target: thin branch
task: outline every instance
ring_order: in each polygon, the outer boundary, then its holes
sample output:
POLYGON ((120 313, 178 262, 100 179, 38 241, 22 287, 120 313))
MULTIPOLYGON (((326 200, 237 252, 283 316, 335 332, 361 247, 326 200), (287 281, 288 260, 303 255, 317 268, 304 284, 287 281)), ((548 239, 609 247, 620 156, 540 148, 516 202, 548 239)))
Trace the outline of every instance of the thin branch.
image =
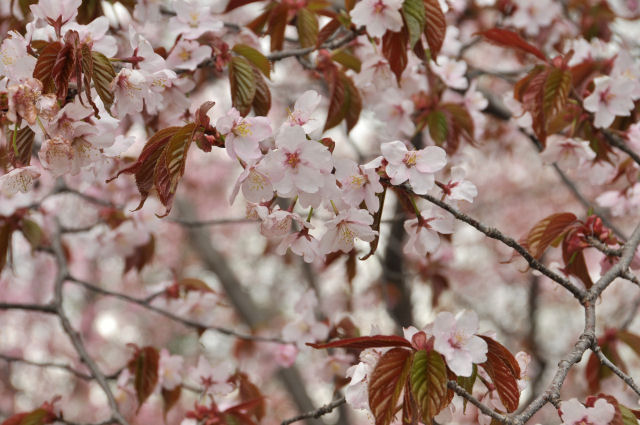
POLYGON ((324 49, 333 50, 343 46, 355 39, 361 32, 355 31, 351 31, 344 37, 333 41, 327 42, 318 47, 314 46, 308 47, 274 52, 266 56, 269 60, 273 62, 294 56, 304 56, 316 50, 324 49))
POLYGON ((59 363, 49 362, 37 362, 18 357, 12 356, 5 354, 0 353, 0 359, 1 359, 9 363, 22 363, 31 366, 42 368, 47 368, 58 369, 63 370, 70 373, 79 378, 85 380, 94 380, 93 376, 77 370, 68 365, 59 363))
POLYGON ((166 220, 179 224, 186 227, 197 227, 210 226, 230 224, 256 223, 260 221, 258 220, 247 218, 226 218, 222 219, 200 220, 196 221, 192 220, 187 220, 179 218, 167 218, 166 220))
POLYGON ((587 242, 592 246, 608 256, 612 256, 619 257, 622 255, 622 247, 618 248, 612 248, 598 239, 592 236, 587 236, 587 242))
POLYGON ((344 396, 340 398, 335 400, 330 403, 323 406, 315 410, 307 412, 291 418, 282 421, 280 425, 288 425, 292 423, 307 419, 314 418, 318 418, 333 411, 336 408, 346 403, 344 396))
POLYGON ((55 255, 58 268, 55 281, 54 290, 54 304, 57 310, 57 314, 59 318, 64 331, 68 336, 76 351, 106 395, 113 417, 120 425, 129 425, 126 419, 121 415, 116 401, 105 376, 91 357, 85 347, 80 334, 74 329, 64 310, 63 301, 63 285, 68 274, 68 269, 65 255, 62 248, 59 229, 58 228, 52 237, 52 247, 55 255))
POLYGON ((624 152, 636 162, 636 163, 640 165, 640 156, 634 151, 621 139, 617 136, 611 132, 607 130, 601 130, 606 139, 609 144, 615 147, 624 152))
POLYGON ((505 424, 510 424, 512 419, 495 411, 491 409, 469 393, 455 381, 448 381, 447 386, 457 394, 465 399, 478 408, 482 413, 495 419, 505 424))
POLYGON ((20 310, 33 311, 50 314, 57 314, 57 310, 54 305, 46 304, 34 304, 16 303, 12 303, 0 302, 0 310, 13 310, 11 309, 20 310))
POLYGON ((146 309, 164 316, 174 321, 199 331, 211 330, 222 334, 244 340, 260 342, 266 342, 282 344, 295 344, 292 342, 283 340, 279 338, 271 337, 265 337, 257 335, 243 334, 227 328, 216 326, 211 326, 178 316, 168 311, 149 304, 148 298, 140 299, 118 292, 111 291, 94 285, 90 283, 71 276, 67 276, 67 280, 83 287, 88 290, 107 296, 113 297, 132 304, 138 305, 146 309))
POLYGON ((468 224, 475 228, 482 233, 491 238, 499 241, 512 248, 517 252, 529 263, 530 267, 541 272, 543 274, 559 284, 573 294, 580 301, 584 300, 586 294, 584 290, 578 287, 565 278, 552 271, 530 254, 525 248, 512 238, 505 235, 495 228, 490 227, 467 215, 441 200, 428 194, 422 195, 415 194, 407 187, 403 185, 403 189, 436 205, 452 214, 455 218, 468 224))
POLYGON ((625 382, 639 397, 640 395, 640 389, 631 377, 626 374, 619 368, 608 359, 603 353, 599 346, 595 342, 592 349, 602 364, 606 366, 625 382))
POLYGON ((626 330, 631 324, 636 317, 637 313, 640 308, 640 296, 637 296, 635 300, 633 302, 626 318, 622 324, 620 325, 619 329, 624 330, 626 330))

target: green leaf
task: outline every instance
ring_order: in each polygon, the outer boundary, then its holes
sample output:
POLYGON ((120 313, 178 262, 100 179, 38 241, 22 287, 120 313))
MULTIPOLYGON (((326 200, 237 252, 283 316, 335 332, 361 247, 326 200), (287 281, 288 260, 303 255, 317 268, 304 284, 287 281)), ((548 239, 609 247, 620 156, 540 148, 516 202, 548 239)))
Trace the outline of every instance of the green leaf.
MULTIPOLYGON (((468 393, 471 394, 473 393, 473 387, 477 378, 478 374, 478 369, 476 364, 473 364, 472 376, 466 377, 459 376, 457 379, 458 384, 468 393)), ((468 400, 464 398, 463 403, 463 415, 467 405, 468 400)))
POLYGON ((269 60, 259 51, 247 45, 243 44, 236 44, 232 50, 236 53, 244 57, 254 65, 268 78, 270 78, 271 64, 269 60))
POLYGON ((424 349, 414 353, 413 362, 410 373, 410 384, 412 394, 420 410, 422 422, 426 424, 430 424, 433 418, 445 407, 448 400, 447 393, 447 381, 448 381, 446 364, 443 358, 440 354, 433 350, 427 353, 424 349))
POLYGON ((152 393, 158 381, 159 354, 158 350, 151 346, 147 346, 137 350, 133 357, 128 364, 129 370, 134 376, 134 386, 139 404, 138 411, 141 406, 152 393))
POLYGON ((231 89, 232 105, 239 111, 242 116, 246 116, 250 111, 256 92, 256 85, 255 76, 252 65, 243 57, 235 57, 231 59, 229 66, 229 77, 231 89))
POLYGON ((423 0, 425 8, 425 31, 424 31, 430 51, 431 57, 436 60, 444 41, 446 33, 446 20, 439 3, 439 0, 423 0))
POLYGON ((402 7, 402 12, 405 20, 409 35, 409 42, 410 48, 413 48, 418 40, 420 39, 425 27, 426 17, 425 6, 423 0, 404 0, 402 7))
POLYGON ((625 406, 621 404, 617 404, 620 411, 621 412, 623 425, 638 425, 638 423, 637 419, 634 414, 630 409, 625 406))
POLYGON ((0 226, 0 270, 1 272, 6 264, 7 256, 11 239, 12 230, 9 223, 5 223, 4 225, 0 226))
POLYGON ((35 133, 27 126, 16 130, 18 125, 17 123, 13 129, 9 129, 7 133, 7 141, 11 144, 11 148, 8 151, 9 161, 17 168, 30 165, 33 148, 35 133))
POLYGON ((32 220, 24 218, 21 222, 21 226, 20 229, 24 236, 27 240, 31 246, 32 250, 34 250, 39 247, 42 241, 43 237, 43 231, 37 223, 32 220))
POLYGON ((394 417, 400 396, 407 380, 412 363, 412 351, 400 348, 395 348, 386 352, 379 360, 369 378, 368 391, 369 404, 374 415, 376 425, 389 425, 394 417))
POLYGON ((345 49, 339 49, 332 52, 331 57, 333 61, 339 63, 348 68, 353 70, 358 73, 360 72, 361 68, 361 61, 355 56, 349 52, 345 49))
POLYGON ((427 115, 427 123, 430 136, 435 141, 437 145, 441 145, 447 141, 448 129, 448 125, 446 117, 443 112, 438 110, 434 110, 427 115))
POLYGON ((315 46, 317 42, 319 30, 318 19, 316 13, 306 8, 301 8, 298 12, 296 21, 300 45, 303 47, 308 47, 315 46))
POLYGON ((93 70, 92 79, 97 93, 103 103, 106 110, 110 112, 110 110, 114 100, 114 95, 111 91, 110 86, 116 75, 115 71, 109 59, 101 53, 92 50, 91 54, 92 58, 93 70))

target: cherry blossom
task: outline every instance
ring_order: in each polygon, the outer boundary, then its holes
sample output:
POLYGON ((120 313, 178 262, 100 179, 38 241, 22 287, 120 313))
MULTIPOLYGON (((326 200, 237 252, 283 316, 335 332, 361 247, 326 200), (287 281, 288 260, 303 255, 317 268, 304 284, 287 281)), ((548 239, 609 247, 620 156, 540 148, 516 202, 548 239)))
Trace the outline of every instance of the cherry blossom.
POLYGON ((295 102, 293 111, 289 111, 287 123, 290 125, 298 125, 303 127, 306 133, 312 133, 323 125, 319 119, 312 117, 314 112, 322 100, 322 97, 315 90, 306 90, 295 102))
POLYGON ((593 407, 586 407, 576 399, 560 402, 560 410, 563 421, 563 425, 578 425, 582 424, 597 425, 607 425, 611 422, 615 415, 615 407, 602 398, 597 399, 593 407))
POLYGON ((363 165, 359 165, 353 161, 345 158, 335 159, 336 177, 341 184, 342 199, 348 204, 353 207, 357 207, 364 201, 370 213, 374 213, 378 211, 379 207, 379 200, 376 194, 382 192, 383 188, 380 182, 380 177, 375 170, 380 164, 380 159, 372 161, 371 163, 363 165))
POLYGON ((167 65, 172 68, 182 69, 194 71, 199 64, 211 57, 212 51, 211 47, 200 45, 199 42, 182 39, 174 46, 166 61, 167 65))
POLYGON ((321 252, 328 253, 340 250, 346 253, 350 252, 354 247, 354 239, 358 238, 366 242, 372 241, 378 233, 370 228, 373 223, 373 217, 365 210, 351 208, 342 211, 334 218, 326 222, 327 229, 320 242, 320 248, 321 252))
POLYGON ((374 108, 376 115, 385 125, 384 129, 386 133, 391 136, 396 136, 400 134, 411 136, 415 130, 415 125, 410 117, 414 111, 414 106, 413 102, 403 97, 398 90, 393 88, 384 92, 379 103, 374 108))
POLYGON ((282 329, 282 338, 289 341, 296 341, 298 348, 303 349, 307 342, 321 341, 327 338, 329 331, 329 327, 324 323, 317 321, 315 317, 315 310, 318 304, 318 301, 313 290, 307 290, 301 297, 295 305, 296 319, 290 322, 282 329))
POLYGON ((477 188, 471 181, 465 180, 466 172, 464 168, 460 166, 454 166, 451 170, 450 180, 445 184, 440 186, 445 196, 454 200, 464 200, 471 203, 477 195, 477 188))
POLYGON ((182 0, 177 0, 172 4, 176 12, 176 16, 170 20, 170 25, 174 30, 182 35, 182 37, 189 40, 196 39, 208 31, 217 31, 222 29, 223 25, 222 21, 215 19, 211 14, 209 7, 199 5, 195 2, 182 0))
POLYGON ((298 126, 282 126, 275 140, 276 149, 269 152, 259 166, 259 170, 269 176, 274 188, 281 196, 290 197, 299 191, 311 193, 317 192, 323 185, 323 174, 329 174, 334 166, 331 155, 327 148, 319 142, 307 139, 303 129, 298 126))
POLYGON ((542 28, 550 25, 556 17, 560 16, 562 12, 561 6, 552 0, 520 0, 512 17, 509 18, 508 23, 518 28, 522 29, 529 35, 537 35, 542 28))
POLYGON ((233 203, 240 189, 242 189, 243 196, 250 202, 257 203, 271 199, 273 196, 273 187, 268 177, 257 169, 256 164, 252 164, 247 166, 239 176, 230 197, 230 203, 233 203))
POLYGON ((10 119, 17 121, 19 117, 23 118, 28 124, 33 126, 36 122, 38 115, 37 105, 42 93, 42 83, 38 80, 34 78, 29 78, 21 84, 13 85, 9 86, 8 91, 8 95, 9 111, 8 115, 10 119))
POLYGON ((435 179, 434 174, 445 166, 446 162, 446 153, 442 148, 434 146, 430 146, 418 151, 409 151, 403 142, 399 141, 382 143, 381 149, 383 156, 388 162, 386 169, 387 173, 391 179, 391 183, 395 185, 401 184, 408 180, 416 194, 426 194, 428 190, 434 186, 435 179))
POLYGON ((259 142, 271 136, 272 132, 269 120, 265 117, 255 117, 243 118, 235 108, 231 108, 226 115, 219 118, 216 124, 218 131, 225 136, 225 147, 228 154, 232 159, 238 158, 244 161, 250 162, 262 157, 259 142))
POLYGON ((570 169, 578 167, 584 163, 595 159, 596 155, 590 147, 589 142, 584 140, 570 138, 560 135, 552 135, 547 138, 546 146, 544 150, 540 155, 542 159, 545 163, 557 163, 564 168, 570 169))
POLYGON ((404 228, 409 236, 403 250, 407 254, 415 254, 420 257, 424 257, 429 253, 433 253, 438 248, 440 241, 438 233, 445 234, 449 234, 453 233, 454 220, 452 216, 443 212, 435 212, 431 210, 423 210, 419 218, 412 219, 405 221, 404 228))
POLYGON ((303 229, 297 232, 290 233, 282 239, 276 250, 279 255, 284 255, 287 251, 289 249, 295 254, 303 257, 304 261, 311 264, 317 258, 321 257, 319 241, 308 232, 313 226, 307 222, 302 222, 303 229))
POLYGON ((444 56, 440 56, 437 63, 432 61, 431 61, 430 66, 434 73, 440 77, 444 82, 448 86, 455 89, 466 89, 468 86, 468 81, 465 76, 467 69, 467 64, 463 61, 457 61, 444 56))
POLYGON ((158 374, 161 380, 162 386, 168 390, 173 390, 177 386, 182 384, 182 375, 184 359, 178 355, 172 355, 165 349, 160 350, 159 370, 158 374))
POLYGON ((233 371, 232 365, 228 362, 220 362, 213 366, 211 364, 205 357, 200 356, 195 368, 190 368, 188 375, 204 388, 207 394, 218 395, 225 395, 230 393, 234 389, 233 385, 227 382, 233 371))
POLYGON ((45 20, 53 26, 58 22, 60 26, 68 22, 77 16, 77 9, 81 6, 82 0, 40 0, 37 4, 29 6, 35 17, 45 20))
POLYGON ((472 374, 473 364, 483 363, 486 359, 486 354, 488 350, 487 343, 481 338, 475 335, 478 330, 478 318, 476 313, 472 311, 465 311, 456 316, 449 312, 442 312, 437 315, 433 325, 433 334, 435 338, 434 345, 435 350, 442 354, 446 359, 448 367, 458 376, 469 376, 472 374))
POLYGON ((583 105, 586 110, 595 114, 595 119, 594 123, 596 127, 605 128, 609 127, 613 122, 616 116, 628 116, 633 106, 633 101, 632 97, 633 89, 633 83, 627 79, 615 78, 607 76, 603 76, 594 79, 595 87, 593 93, 584 99, 583 105))
POLYGON ((1 176, 0 177, 0 193, 9 198, 19 192, 28 193, 33 186, 34 182, 40 175, 35 166, 25 166, 27 167, 16 168, 1 176))
POLYGON ((383 353, 380 349, 365 349, 360 354, 360 361, 357 365, 351 366, 347 371, 345 375, 351 379, 345 390, 345 398, 347 402, 352 407, 356 409, 369 410, 368 393, 368 378, 373 371, 378 361, 383 353))
POLYGON ((0 46, 0 75, 4 75, 10 80, 17 82, 23 81, 31 78, 36 64, 36 58, 27 53, 27 40, 16 32, 12 31, 7 34, 0 46))
POLYGON ((350 13, 353 23, 359 26, 366 26, 367 32, 373 37, 382 37, 386 31, 398 32, 402 27, 402 16, 400 12, 402 5, 402 1, 398 0, 362 0, 358 2, 350 13))
POLYGON ((112 57, 116 55, 118 48, 116 38, 107 34, 109 30, 109 19, 103 16, 95 19, 85 26, 72 21, 62 27, 62 31, 63 37, 66 32, 72 30, 78 33, 80 42, 90 45, 93 51, 96 51, 101 53, 108 57, 112 57))

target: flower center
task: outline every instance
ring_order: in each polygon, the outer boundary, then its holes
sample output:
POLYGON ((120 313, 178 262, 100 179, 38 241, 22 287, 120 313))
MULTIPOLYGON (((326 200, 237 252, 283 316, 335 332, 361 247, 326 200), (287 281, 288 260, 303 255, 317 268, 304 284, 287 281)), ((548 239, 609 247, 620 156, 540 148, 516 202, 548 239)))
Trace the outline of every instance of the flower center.
POLYGON ((351 184, 357 187, 361 187, 367 183, 369 179, 365 176, 361 175, 353 175, 351 178, 351 184))
POLYGON ((416 152, 407 152, 404 157, 403 161, 407 167, 412 167, 416 165, 417 157, 416 152))
POLYGON ((293 153, 287 153, 286 156, 286 163, 292 168, 297 168, 297 165, 301 162, 298 151, 293 153))
POLYGON ((178 55, 183 61, 187 61, 191 59, 191 52, 185 49, 182 49, 180 53, 178 55))
POLYGON ((252 134, 251 129, 251 127, 249 123, 245 121, 242 121, 234 127, 233 132, 236 136, 244 137, 252 134))
POLYGON ((380 14, 385 10, 386 6, 381 0, 380 0, 374 4, 374 13, 379 14, 380 14))

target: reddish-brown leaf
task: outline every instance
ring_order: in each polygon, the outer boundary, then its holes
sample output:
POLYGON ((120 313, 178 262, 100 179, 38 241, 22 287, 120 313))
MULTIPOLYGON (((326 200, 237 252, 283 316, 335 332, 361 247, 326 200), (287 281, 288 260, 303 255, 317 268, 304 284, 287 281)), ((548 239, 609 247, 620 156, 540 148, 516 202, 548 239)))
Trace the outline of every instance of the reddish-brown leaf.
POLYGON ((425 12, 425 24, 424 31, 430 51, 430 55, 435 61, 442 47, 446 33, 446 20, 443 12, 440 6, 439 0, 424 0, 425 12))
POLYGON ((345 95, 346 89, 344 85, 344 81, 339 74, 337 69, 332 67, 325 74, 325 78, 329 85, 330 101, 327 118, 323 131, 325 131, 338 125, 344 118, 346 111, 344 107, 346 94, 345 95))
POLYGON ((303 47, 315 46, 317 42, 319 29, 318 24, 318 18, 315 12, 312 11, 307 8, 301 8, 297 14, 296 22, 299 38, 300 45, 303 47))
POLYGON ((569 244, 569 239, 567 236, 562 243, 562 254, 566 272, 579 278, 584 283, 586 288, 589 289, 592 287, 593 283, 588 271, 583 251, 571 251, 569 244))
POLYGON ((567 230, 572 224, 576 223, 577 217, 571 213, 557 213, 546 217, 535 224, 529 232, 526 238, 526 246, 531 254, 536 258, 539 259, 547 248, 567 230))
POLYGON ((284 3, 277 3, 271 12, 268 22, 267 32, 270 36, 270 47, 272 51, 282 50, 285 34, 285 30, 289 19, 288 17, 289 7, 284 3))
POLYGON ((125 264, 124 273, 126 273, 130 270, 134 268, 139 272, 146 264, 150 263, 153 258, 155 251, 155 237, 151 234, 149 241, 142 245, 137 246, 134 250, 134 252, 125 258, 125 264))
POLYGON ((441 355, 434 350, 428 351, 421 350, 414 353, 410 374, 410 384, 412 395, 419 410, 422 423, 428 424, 432 422, 433 417, 437 415, 447 404, 448 400, 448 390, 447 385, 448 379, 446 363, 441 355))
POLYGON ((320 46, 340 28, 342 24, 340 22, 337 17, 334 17, 320 30, 317 37, 316 46, 320 46))
POLYGON ((489 337, 481 336, 488 344, 487 361, 479 365, 488 373, 505 408, 508 412, 512 412, 516 410, 519 404, 520 393, 517 381, 520 377, 521 372, 518 364, 514 356, 502 345, 489 337))
POLYGON ((234 377, 234 378, 238 385, 240 398, 243 403, 253 402, 247 410, 247 414, 252 414, 259 421, 263 418, 266 412, 266 406, 265 399, 259 388, 250 380, 246 374, 238 372, 234 377))
POLYGON ((110 86, 116 75, 115 71, 111 62, 106 56, 101 53, 93 50, 91 53, 93 69, 92 80, 97 93, 103 103, 106 110, 110 112, 110 109, 114 101, 114 95, 111 91, 110 86))
POLYGON ((402 74, 408 63, 407 46, 409 39, 408 32, 404 26, 401 31, 397 32, 387 31, 382 38, 382 53, 387 60, 393 73, 394 73, 399 84, 402 74))
POLYGON ((256 85, 256 90, 252 105, 255 113, 258 116, 266 116, 271 108, 271 95, 269 87, 266 81, 262 75, 258 70, 254 68, 254 73, 256 85))
POLYGON ((4 225, 0 226, 0 272, 6 264, 6 261, 10 243, 11 240, 12 228, 9 223, 5 223, 4 225))
POLYGON ((54 91, 55 87, 53 80, 53 70, 59 53, 63 46, 61 42, 57 41, 50 43, 41 51, 35 66, 33 74, 33 77, 39 80, 43 83, 43 93, 49 93, 54 91))
POLYGON ((182 387, 178 385, 174 389, 170 390, 163 387, 161 391, 163 402, 163 415, 166 422, 166 416, 168 412, 177 402, 180 398, 182 390, 182 387))
POLYGON ((407 380, 412 363, 412 351, 400 348, 395 348, 386 352, 379 360, 369 378, 368 393, 369 405, 374 415, 376 425, 389 425, 394 417, 400 396, 407 380))
POLYGON ((227 5, 225 9, 225 13, 235 9, 242 6, 256 2, 261 0, 230 0, 227 5))
POLYGON ((509 30, 497 28, 495 28, 479 33, 494 43, 506 47, 515 48, 534 55, 543 61, 547 61, 546 57, 539 49, 525 41, 516 33, 509 30))
POLYGON ((348 102, 344 106, 346 110, 345 115, 345 119, 347 126, 347 132, 350 132, 357 123, 362 109, 362 100, 359 91, 353 82, 351 78, 341 71, 340 72, 340 78, 342 79, 348 95, 348 102))
POLYGON ((158 381, 159 352, 156 348, 149 346, 137 350, 128 364, 129 371, 134 375, 134 386, 139 404, 138 409, 152 393, 158 381))
POLYGON ((332 348, 364 349, 369 348, 392 347, 411 347, 411 343, 403 337, 392 335, 375 335, 338 340, 326 343, 307 343, 307 345, 317 349, 332 348))

